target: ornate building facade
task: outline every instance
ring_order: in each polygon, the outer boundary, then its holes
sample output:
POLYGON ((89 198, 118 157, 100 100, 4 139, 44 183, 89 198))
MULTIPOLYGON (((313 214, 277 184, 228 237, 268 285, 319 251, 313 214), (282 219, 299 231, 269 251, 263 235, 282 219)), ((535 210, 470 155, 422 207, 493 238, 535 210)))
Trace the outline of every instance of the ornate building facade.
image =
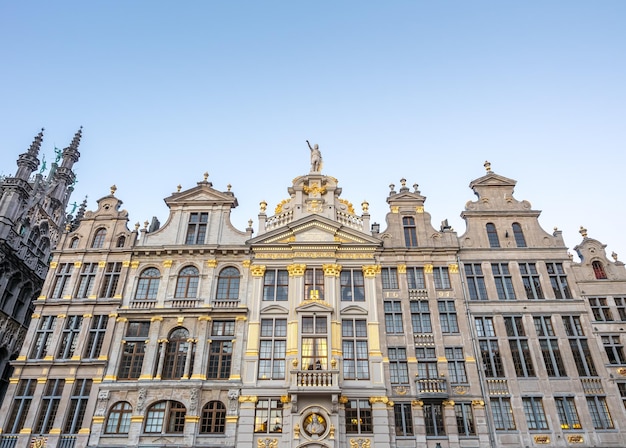
POLYGON ((80 155, 78 151, 81 135, 80 129, 68 147, 59 152, 46 176, 45 162, 38 172, 40 166, 39 153, 43 139, 43 129, 25 153, 21 154, 17 161, 18 170, 14 176, 6 176, 0 180, 0 386, 0 398, 4 395, 11 372, 9 361, 16 358, 21 348, 34 309, 32 303, 40 294, 48 268, 51 252, 63 231, 66 218, 65 213, 73 188, 75 177, 72 167, 77 162, 80 155))
POLYGON ((178 191, 165 199, 171 215, 163 226, 127 228, 128 216, 114 190, 62 235, 21 352, 1 412, 1 448, 26 447, 32 443, 63 448, 138 446, 223 447, 452 447, 591 446, 621 447, 626 437, 626 360, 623 349, 626 320, 626 271, 622 262, 606 259, 603 245, 584 234, 576 249, 583 261, 574 263, 558 230, 547 234, 538 223, 539 212, 513 197, 515 181, 492 172, 488 164, 486 174, 469 184, 479 199, 467 203, 462 214, 468 229, 460 236, 445 222, 435 230, 418 186, 390 186, 385 230, 370 221, 369 204, 363 201, 360 214, 341 195, 338 179, 320 172, 320 158, 308 174, 296 177, 272 215, 261 201, 256 234, 251 220, 243 232, 231 226, 230 211, 239 204, 230 189, 219 191, 206 177, 193 188, 178 191))

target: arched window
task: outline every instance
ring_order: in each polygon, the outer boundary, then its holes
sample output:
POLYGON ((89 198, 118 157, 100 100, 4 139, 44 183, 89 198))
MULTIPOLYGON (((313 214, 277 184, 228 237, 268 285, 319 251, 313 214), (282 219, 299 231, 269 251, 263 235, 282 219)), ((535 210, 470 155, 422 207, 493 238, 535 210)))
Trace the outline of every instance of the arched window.
MULTIPOLYGON (((180 327, 173 330, 168 337, 168 342, 166 345, 163 369, 162 379, 179 379, 183 377, 187 358, 189 351, 190 344, 188 341, 189 337, 189 333, 187 329, 180 327)), ((190 365, 194 364, 192 358, 190 365)))
POLYGON ((603 264, 599 261, 593 261, 592 264, 593 271, 596 279, 607 279, 607 277, 603 264))
POLYGON ((226 409, 223 403, 219 401, 210 401, 202 408, 201 420, 200 433, 205 434, 223 434, 225 431, 225 427, 226 409))
POLYGON ((178 276, 175 293, 175 298, 196 298, 199 278, 199 272, 197 268, 193 266, 187 266, 181 270, 178 276))
POLYGON ((156 299, 159 283, 160 277, 160 273, 158 269, 154 268, 147 268, 141 273, 139 278, 138 283, 135 299, 156 299))
POLYGON ((403 224, 405 243, 406 247, 416 247, 417 245, 416 229, 415 225, 415 221, 413 217, 403 217, 403 224))
POLYGON ((28 242, 29 246, 33 249, 36 247, 40 236, 40 232, 38 227, 34 227, 30 233, 29 235, 28 242))
POLYGON ((0 304, 0 308, 8 314, 10 314, 8 308, 13 306, 13 302, 14 298, 19 292, 19 286, 22 280, 20 274, 16 273, 9 281, 2 296, 2 299, 0 304))
POLYGON ((20 319, 24 314, 23 310, 27 309, 28 305, 32 304, 33 296, 33 289, 31 285, 27 284, 21 288, 11 314, 14 319, 20 319))
POLYGON ((117 240, 116 246, 117 248, 121 248, 125 246, 126 238, 126 237, 122 235, 117 240))
POLYGON ((170 434, 183 433, 184 429, 184 421, 186 413, 186 409, 182 403, 175 401, 161 401, 154 404, 148 409, 144 431, 147 433, 155 433, 170 434))
POLYGON ((77 248, 79 243, 79 238, 77 237, 73 237, 70 242, 69 247, 70 248, 77 248))
POLYGON ((495 248, 499 248, 500 246, 498 235, 494 224, 492 223, 487 223, 486 226, 487 234, 490 246, 490 247, 495 248))
POLYGON ((513 223, 512 226, 514 236, 517 248, 518 247, 527 247, 526 244, 525 238, 520 224, 518 223, 513 223))
POLYGON ((129 432, 132 410, 131 405, 127 402, 117 402, 111 409, 108 416, 105 429, 105 433, 112 434, 126 434, 129 432))
POLYGON ((238 300, 240 277, 239 271, 233 267, 229 267, 222 270, 219 275, 217 287, 217 291, 216 300, 238 300))
POLYGON ((94 248, 102 248, 103 246, 106 235, 106 229, 102 228, 99 228, 95 233, 92 243, 91 247, 94 248))

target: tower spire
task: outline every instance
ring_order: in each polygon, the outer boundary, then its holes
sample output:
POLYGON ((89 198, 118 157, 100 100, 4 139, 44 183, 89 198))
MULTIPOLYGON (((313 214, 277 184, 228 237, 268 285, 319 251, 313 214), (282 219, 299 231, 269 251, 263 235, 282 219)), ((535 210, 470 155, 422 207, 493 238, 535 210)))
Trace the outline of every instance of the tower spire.
POLYGON ((27 152, 20 155, 17 161, 18 169, 15 177, 27 181, 32 173, 36 170, 39 165, 38 155, 40 150, 43 139, 43 133, 44 129, 42 129, 35 137, 27 152))

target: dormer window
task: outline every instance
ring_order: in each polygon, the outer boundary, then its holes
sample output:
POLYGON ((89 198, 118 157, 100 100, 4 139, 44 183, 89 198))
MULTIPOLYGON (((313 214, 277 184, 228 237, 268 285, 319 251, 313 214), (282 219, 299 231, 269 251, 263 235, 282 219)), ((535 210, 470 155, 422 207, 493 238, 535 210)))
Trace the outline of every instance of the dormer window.
POLYGON ((416 247, 417 245, 416 229, 415 225, 415 221, 413 217, 403 217, 402 222, 403 222, 403 226, 405 242, 406 247, 416 247))
POLYGON ((486 229, 490 247, 493 248, 499 248, 500 246, 498 235, 494 224, 492 223, 487 223, 486 225, 486 229))
POLYGON ((599 261, 593 261, 592 264, 593 271, 596 279, 607 279, 607 277, 603 264, 599 261))
POLYGON ((69 248, 77 248, 79 243, 79 239, 78 237, 74 237, 70 242, 69 248))
POLYGON ((513 223, 512 226, 514 237, 516 244, 517 247, 527 247, 526 244, 525 238, 520 224, 518 223, 513 223))
POLYGON ((208 213, 203 212, 201 213, 190 213, 189 221, 188 226, 185 244, 204 244, 205 240, 208 220, 208 213))
POLYGON ((126 239, 125 236, 120 236, 117 240, 116 246, 117 248, 121 248, 125 246, 126 239))

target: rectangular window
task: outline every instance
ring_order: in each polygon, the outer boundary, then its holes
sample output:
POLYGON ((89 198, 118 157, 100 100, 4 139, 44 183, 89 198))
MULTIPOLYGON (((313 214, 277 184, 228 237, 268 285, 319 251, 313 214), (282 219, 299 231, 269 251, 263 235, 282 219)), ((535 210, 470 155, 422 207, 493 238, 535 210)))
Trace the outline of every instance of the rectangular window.
POLYGON ((464 267, 465 274, 470 300, 488 300, 484 277, 481 265, 482 264, 476 263, 474 264, 465 264, 464 267))
POLYGON ((498 340, 495 336, 495 331, 492 317, 476 317, 475 322, 478 338, 479 347, 481 352, 482 363, 486 377, 492 378, 505 377, 504 370, 501 357, 501 353, 499 349, 498 340))
POLYGON ((80 429, 84 427, 83 422, 88 401, 92 385, 92 379, 78 379, 75 380, 69 407, 64 428, 64 434, 77 434, 80 429))
POLYGON ((448 366, 448 374, 450 382, 453 385, 468 384, 464 355, 463 354, 463 347, 445 347, 445 353, 448 366))
POLYGON ((82 266, 78 284, 76 291, 75 298, 87 298, 92 295, 93 286, 94 286, 98 263, 84 263, 82 266))
POLYGON ((597 372, 592 357, 590 348, 588 344, 587 338, 584 337, 584 333, 581 321, 579 316, 562 316, 563 322, 573 356, 580 377, 597 376, 597 372))
POLYGON ((109 319, 107 315, 93 315, 91 322, 91 326, 84 354, 84 358, 91 359, 99 358, 106 333, 109 319))
POLYGON ((527 299, 545 299, 541 286, 540 279, 536 267, 536 263, 519 263, 519 268, 527 299))
POLYGON ((399 437, 408 437, 414 435, 413 428, 412 414, 411 403, 398 403, 394 405, 394 413, 395 431, 395 435, 399 437))
POLYGON ((450 333, 458 333, 459 331, 457 317, 454 300, 439 300, 438 303, 438 307, 441 330, 443 334, 450 333))
POLYGON ((593 424, 595 429, 613 429, 614 425, 606 401, 606 397, 602 396, 587 396, 586 398, 590 414, 591 414, 593 424))
POLYGON ((507 334, 513 362, 515 367, 516 373, 518 377, 534 377, 535 374, 528 342, 523 325, 521 317, 516 316, 514 317, 504 317, 504 321, 507 334))
POLYGON ((622 297, 614 297, 615 304, 617 308, 618 312, 619 318, 622 321, 626 321, 626 298, 622 297))
POLYGON ((553 291, 556 299, 571 299, 573 298, 570 291, 565 273, 563 267, 562 263, 546 263, 546 266, 553 291))
POLYGON ((559 418, 561 429, 566 430, 577 430, 582 429, 575 403, 574 397, 554 397, 556 407, 559 418))
POLYGON ((52 428, 59 406, 65 382, 63 379, 48 379, 45 385, 40 407, 38 415, 35 423, 34 434, 48 434, 52 428))
POLYGON ((346 433, 351 434, 362 434, 367 433, 369 434, 373 432, 372 411, 369 401, 365 399, 359 400, 349 400, 345 405, 345 417, 346 433))
POLYGON ((609 360, 609 363, 615 365, 621 365, 626 364, 626 358, 624 354, 624 348, 620 341, 620 335, 602 335, 602 341, 603 345, 609 360))
POLYGON ((286 341, 287 329, 287 319, 261 319, 260 349, 259 352, 259 366, 258 379, 285 379, 285 374, 286 341))
POLYGON ((410 301, 411 320, 412 320, 413 333, 432 333, 431 315, 430 314, 429 304, 427 300, 418 300, 414 301, 410 301))
POLYGON ((385 322, 386 334, 402 334, 404 333, 402 317, 402 309, 400 301, 384 301, 385 322))
POLYGON ((340 276, 340 284, 341 288, 340 292, 342 301, 364 301, 365 297, 364 276, 362 270, 354 269, 349 269, 345 270, 342 270, 340 276))
POLYGON ((626 408, 626 382, 617 382, 617 384, 620 395, 621 398, 625 408, 626 408))
POLYGON ((448 267, 433 267, 433 272, 435 287, 437 289, 451 289, 451 285, 449 276, 448 267))
POLYGON ((558 340, 555 336, 555 333, 550 316, 535 316, 533 319, 545 367, 546 372, 549 377, 560 377, 567 376, 559 347, 558 340))
POLYGON ((26 419, 28 413, 33 399, 37 381, 36 379, 24 379, 19 381, 15 395, 12 401, 12 405, 8 421, 6 425, 6 432, 9 434, 18 434, 24 427, 26 419))
POLYGON ((263 301, 288 301, 288 294, 289 276, 287 270, 279 269, 267 269, 264 274, 264 278, 263 301))
POLYGON ((121 262, 108 262, 106 266, 102 283, 99 296, 103 298, 112 298, 116 295, 118 287, 121 272, 122 264, 121 262))
POLYGON ((425 347, 416 347, 416 357, 418 361, 418 380, 438 379, 439 377, 435 348, 425 347))
POLYGON ((205 240, 208 220, 208 212, 203 212, 201 213, 190 213, 189 223, 188 224, 186 237, 185 244, 191 245, 192 244, 204 244, 205 240))
POLYGON ((397 272, 397 268, 387 267, 383 267, 381 271, 382 277, 382 287, 384 290, 393 289, 399 289, 399 286, 397 272))
POLYGON ((328 327, 327 316, 302 316, 302 330, 301 353, 302 357, 301 364, 303 370, 327 370, 328 352, 328 327))
POLYGON ((440 403, 425 403, 423 406, 425 432, 427 437, 429 436, 434 437, 445 436, 445 429, 443 419, 443 405, 440 403))
POLYGON ((424 271, 424 267, 407 267, 406 272, 408 285, 408 289, 426 289, 425 282, 424 271))
POLYGON ((538 397, 522 397, 522 400, 527 423, 529 430, 549 430, 542 401, 542 399, 538 397))
POLYGON ((209 354, 207 374, 207 379, 229 379, 231 370, 232 358, 233 342, 235 331, 235 321, 231 320, 216 320, 212 322, 211 337, 211 342, 209 346, 209 354))
POLYGON ((306 269, 304 278, 305 290, 305 299, 315 299, 324 300, 324 274, 322 269, 318 268, 310 268, 306 269))
POLYGON ((283 421, 283 404, 279 398, 259 398, 256 404, 255 413, 255 422, 254 433, 282 433, 283 421))
POLYGON ((388 347, 388 353, 390 372, 390 382, 394 385, 409 385, 408 376, 408 367, 406 353, 406 348, 402 347, 388 347))
POLYGON ((141 374, 145 354, 146 342, 148 338, 150 323, 149 321, 130 321, 126 330, 125 339, 123 346, 118 375, 118 379, 138 379, 141 374))
POLYGON ((343 375, 344 379, 360 380, 369 379, 369 360, 367 338, 367 324, 366 320, 356 319, 344 319, 342 322, 342 339, 343 361, 343 375))
POLYGON ((613 317, 607 301, 607 298, 603 297, 589 297, 588 299, 591 310, 595 321, 599 321, 604 322, 609 321, 613 321, 613 317))
POLYGON ((455 413, 457 424, 457 429, 459 436, 476 436, 473 412, 471 403, 457 403, 454 405, 455 409, 455 413))
POLYGON ((31 352, 30 357, 32 359, 42 359, 48 355, 50 344, 57 320, 56 316, 41 316, 40 324, 35 336, 35 343, 31 352))
POLYGON ((515 300, 516 298, 508 265, 508 263, 492 263, 491 266, 494 279, 499 300, 515 300))
POLYGON ((83 316, 71 315, 65 318, 65 324, 62 335, 59 350, 57 354, 57 358, 62 359, 69 359, 73 357, 78 340, 79 333, 82 326, 83 316))
POLYGON ((69 295, 69 289, 70 281, 73 270, 74 264, 72 263, 59 263, 55 277, 54 284, 51 298, 63 298, 69 295))
POLYGON ((498 398, 491 398, 490 403, 496 430, 503 431, 515 430, 516 427, 511 406, 510 399, 503 397, 498 398))

